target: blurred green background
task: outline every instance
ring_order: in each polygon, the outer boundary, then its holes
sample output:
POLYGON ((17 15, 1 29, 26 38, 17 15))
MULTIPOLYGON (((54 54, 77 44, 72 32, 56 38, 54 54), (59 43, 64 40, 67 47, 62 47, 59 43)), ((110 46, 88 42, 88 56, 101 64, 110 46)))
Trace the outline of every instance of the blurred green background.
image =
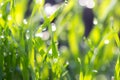
POLYGON ((120 35, 120 0, 64 0, 66 1, 58 0, 18 0, 0 0, 0 80, 120 80, 120 35), (89 14, 84 16, 84 9, 90 10, 94 15, 92 20, 89 14), (93 26, 84 26, 92 22, 93 26), (86 37, 86 30, 89 30, 86 37), (86 23, 85 20, 89 21, 86 23))

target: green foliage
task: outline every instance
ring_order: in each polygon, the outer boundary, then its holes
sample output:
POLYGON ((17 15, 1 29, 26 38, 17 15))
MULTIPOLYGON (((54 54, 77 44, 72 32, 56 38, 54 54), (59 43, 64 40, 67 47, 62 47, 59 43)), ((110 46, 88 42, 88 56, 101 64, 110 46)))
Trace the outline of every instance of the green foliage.
POLYGON ((0 0, 0 80, 50 80, 106 80, 110 80, 114 77, 114 80, 120 80, 120 35, 119 37, 120 29, 120 1, 118 0, 106 0, 98 2, 100 0, 95 0, 96 5, 93 9, 95 15, 94 22, 98 22, 94 26, 91 32, 88 37, 84 37, 84 32, 85 28, 82 19, 82 13, 83 7, 79 6, 78 0, 67 0, 59 5, 56 11, 49 16, 45 12, 44 6, 46 1, 42 0, 32 0, 32 4, 28 4, 28 0, 0 0), (30 16, 26 17, 25 14, 28 9, 31 10, 30 16), (56 27, 56 31, 52 31, 53 23, 56 27), (45 20, 41 25, 40 22, 43 18, 45 20), (62 46, 58 46, 59 42, 61 42, 62 46), (43 30, 48 29, 47 32, 43 30), (55 20, 55 23, 52 21, 55 20), (30 7, 26 6, 30 5, 30 7))

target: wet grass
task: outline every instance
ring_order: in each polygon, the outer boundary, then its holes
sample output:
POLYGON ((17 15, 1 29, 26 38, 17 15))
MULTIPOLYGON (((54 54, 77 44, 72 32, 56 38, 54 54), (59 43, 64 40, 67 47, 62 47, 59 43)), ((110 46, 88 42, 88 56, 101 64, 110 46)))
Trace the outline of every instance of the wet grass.
POLYGON ((94 20, 94 26, 91 31, 88 37, 84 37, 85 29, 82 19, 82 15, 83 7, 79 6, 78 0, 72 0, 66 1, 56 6, 56 11, 49 16, 47 14, 44 8, 45 2, 44 0, 33 0, 31 4, 27 4, 29 0, 0 0, 0 80, 48 80, 46 79, 53 80, 120 80, 120 61, 119 57, 120 53, 120 39, 119 35, 120 29, 120 12, 119 7, 120 1, 116 0, 106 0, 99 3, 95 0, 96 6, 92 9, 95 15, 94 20), (31 11, 27 16, 26 12, 28 9, 31 11))

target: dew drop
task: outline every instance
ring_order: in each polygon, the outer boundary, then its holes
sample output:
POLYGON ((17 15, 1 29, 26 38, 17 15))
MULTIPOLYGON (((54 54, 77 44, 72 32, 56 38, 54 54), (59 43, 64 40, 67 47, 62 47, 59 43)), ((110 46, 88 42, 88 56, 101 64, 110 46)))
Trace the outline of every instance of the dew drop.
POLYGON ((0 12, 0 18, 2 18, 2 14, 0 12))
POLYGON ((1 38, 3 39, 4 37, 2 34, 0 37, 1 38))
POLYGON ((109 40, 105 40, 104 43, 105 44, 109 44, 109 40))
POLYGON ((50 55, 52 55, 52 49, 50 49, 49 52, 50 55))
POLYGON ((36 4, 42 3, 42 0, 36 0, 36 4))
POLYGON ((86 6, 88 8, 93 8, 95 6, 95 2, 92 0, 79 0, 79 4, 82 6, 86 6))
POLYGON ((18 57, 18 54, 16 54, 16 57, 18 57))
POLYGON ((93 0, 89 0, 87 4, 86 2, 86 7, 91 8, 92 8, 96 5, 95 4, 93 0))
POLYGON ((8 21, 12 20, 11 14, 10 16, 9 14, 7 19, 10 20, 8 21))
POLYGON ((58 60, 57 58, 54 58, 53 61, 54 62, 56 63, 58 60))
POLYGON ((47 31, 43 32, 42 33, 43 36, 42 37, 43 40, 48 40, 50 36, 49 32, 47 31))
POLYGON ((0 3, 1 8, 4 4, 3 1, 2 3, 0 3))
POLYGON ((7 53, 5 52, 3 54, 5 58, 7 55, 7 53))
POLYGON ((27 34, 28 33, 31 31, 27 30, 27 34))
POLYGON ((69 62, 67 60, 66 65, 69 65, 69 62))
POLYGON ((24 19, 23 22, 25 24, 27 24, 28 23, 26 19, 24 19))
POLYGON ((68 3, 68 0, 65 0, 65 5, 69 4, 68 3))
POLYGON ((112 75, 111 80, 115 80, 114 75, 113 77, 112 75))
POLYGON ((27 30, 26 33, 26 39, 28 40, 30 38, 29 34, 29 30, 27 30))
POLYGON ((46 14, 47 14, 48 17, 51 15, 57 10, 58 6, 56 5, 52 5, 48 3, 46 4, 45 5, 44 9, 46 14))
POLYGON ((99 71, 95 70, 93 70, 91 71, 97 73, 99 71))
POLYGON ((56 31, 56 26, 53 22, 52 25, 52 31, 56 31))
POLYGON ((9 52, 9 55, 11 55, 11 52, 9 52))
POLYGON ((41 33, 37 33, 36 32, 35 37, 39 37, 42 38, 43 36, 43 34, 41 33))
POLYGON ((79 4, 82 6, 85 6, 86 5, 86 1, 88 0, 79 0, 79 4))
POLYGON ((93 24, 96 25, 98 24, 98 21, 95 19, 94 18, 93 24))

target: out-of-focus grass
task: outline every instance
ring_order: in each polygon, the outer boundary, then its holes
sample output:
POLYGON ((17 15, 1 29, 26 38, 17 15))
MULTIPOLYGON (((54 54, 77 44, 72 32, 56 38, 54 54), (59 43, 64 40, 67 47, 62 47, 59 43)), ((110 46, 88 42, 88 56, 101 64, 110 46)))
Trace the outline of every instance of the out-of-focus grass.
POLYGON ((58 8, 52 15, 48 16, 44 9, 45 1, 43 0, 32 0, 32 4, 28 4, 28 0, 0 0, 0 80, 48 80, 46 79, 55 80, 93 80, 109 80, 113 78, 116 80, 120 80, 120 57, 119 59, 120 51, 120 38, 118 34, 120 31, 120 12, 119 8, 120 0, 105 0, 98 3, 98 0, 94 0, 96 4, 93 10, 95 15, 94 20, 95 24, 91 32, 87 38, 84 37, 84 32, 85 28, 82 19, 82 13, 83 7, 79 6, 78 0, 69 0, 62 3, 58 6, 58 8), (26 17, 25 14, 28 9, 31 10, 30 16, 26 17), (44 22, 42 24, 40 23, 44 18, 44 22), (53 23, 54 18, 55 22, 53 23), (26 6, 30 5, 30 7, 26 6))

